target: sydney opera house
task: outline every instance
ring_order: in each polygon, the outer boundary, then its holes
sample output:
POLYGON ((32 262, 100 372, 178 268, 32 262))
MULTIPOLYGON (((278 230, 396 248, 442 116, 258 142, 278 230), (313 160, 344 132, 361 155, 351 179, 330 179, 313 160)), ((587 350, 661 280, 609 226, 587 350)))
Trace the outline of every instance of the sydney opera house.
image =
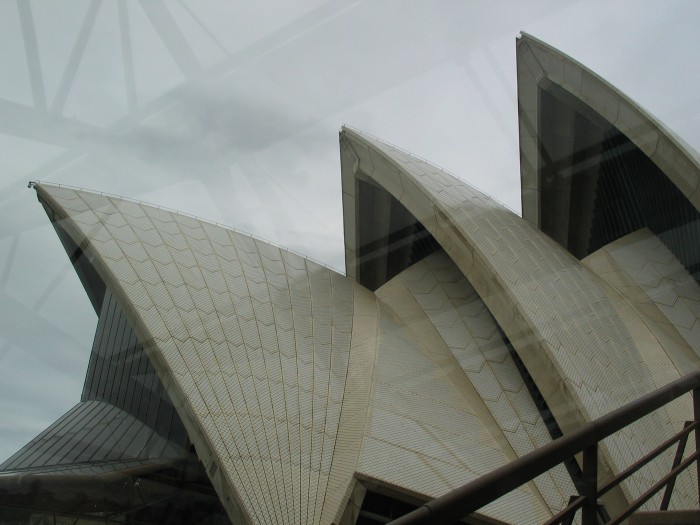
MULTIPOLYGON (((340 132, 346 275, 238 231, 140 202, 48 183, 35 183, 35 189, 99 317, 81 401, 0 466, 1 521, 23 523, 384 524, 426 501, 486 474, 700 367, 700 161, 695 153, 638 105, 579 63, 530 36, 522 35, 517 42, 522 218, 459 179, 410 154, 348 127, 340 132)), ((544 523, 565 506, 580 484, 581 466, 571 460, 478 510, 466 523, 544 523)), ((613 476, 690 420, 690 403, 678 401, 605 440, 600 455, 600 479, 613 476)), ((601 501, 611 510, 643 492, 663 467, 654 461, 601 501)), ((677 480, 672 507, 685 508, 697 505, 697 483, 690 474, 677 480)))

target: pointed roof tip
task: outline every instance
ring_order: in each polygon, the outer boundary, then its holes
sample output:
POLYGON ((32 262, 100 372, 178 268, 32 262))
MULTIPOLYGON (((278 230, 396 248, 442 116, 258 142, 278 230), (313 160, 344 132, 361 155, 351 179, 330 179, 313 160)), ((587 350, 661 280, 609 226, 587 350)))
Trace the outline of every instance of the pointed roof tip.
POLYGON ((82 188, 76 188, 64 185, 60 183, 53 182, 41 180, 29 180, 28 183, 27 188, 37 191, 41 190, 45 188, 59 188, 66 187, 70 189, 78 190, 82 190, 82 188))
POLYGON ((364 132, 358 128, 342 123, 340 131, 343 132, 352 132, 363 135, 367 135, 368 134, 364 132))
POLYGON ((553 47, 529 33, 523 30, 522 29, 516 37, 516 44, 531 42, 535 42, 548 47, 553 47))
MULTIPOLYGON (((527 60, 528 67, 518 67, 518 82, 548 89, 542 78, 572 95, 606 122, 620 131, 661 169, 677 188, 700 210, 700 153, 659 119, 605 78, 563 51, 521 30, 516 42, 518 62, 527 60)), ((525 204, 525 191, 521 195, 523 202, 524 216, 537 223, 535 216, 539 205, 534 196, 539 194, 539 184, 536 173, 539 168, 535 164, 521 163, 521 186, 530 188, 527 208, 525 204)), ((522 123, 523 116, 519 114, 521 156, 524 147, 529 149, 524 155, 531 160, 539 158, 533 147, 522 144, 538 144, 537 132, 522 123)), ((518 94, 519 107, 540 108, 534 90, 524 90, 518 94)))
POLYGON ((389 145, 389 144, 375 136, 372 135, 357 128, 350 126, 346 124, 342 124, 340 131, 341 136, 345 134, 355 135, 355 136, 371 142, 380 142, 389 145))
POLYGON ((341 138, 342 140, 342 136, 352 129, 352 128, 344 123, 342 123, 339 132, 340 139, 341 138))
POLYGON ((569 60, 576 62, 573 58, 561 51, 561 50, 546 42, 525 31, 521 30, 516 38, 516 44, 527 43, 533 43, 542 46, 547 49, 564 57, 569 60))
POLYGON ((516 39, 516 47, 518 51, 525 49, 521 45, 535 46, 543 49, 544 51, 564 60, 586 72, 593 75, 599 80, 603 82, 607 85, 618 91, 620 91, 602 77, 570 55, 551 44, 524 31, 520 31, 519 35, 516 39))

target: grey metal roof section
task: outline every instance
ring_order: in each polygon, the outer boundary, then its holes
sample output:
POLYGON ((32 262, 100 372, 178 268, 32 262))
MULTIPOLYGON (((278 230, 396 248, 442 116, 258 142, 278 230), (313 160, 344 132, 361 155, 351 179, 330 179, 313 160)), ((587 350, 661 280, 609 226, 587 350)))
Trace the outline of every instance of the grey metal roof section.
MULTIPOLYGON (((539 215, 541 210, 539 168, 543 161, 540 149, 540 89, 559 88, 592 119, 615 127, 656 164, 696 209, 700 211, 700 156, 693 149, 640 106, 596 74, 572 58, 528 34, 522 33, 517 42, 517 55, 522 201, 523 217, 539 226, 539 215)), ((564 131, 560 137, 563 147, 573 147, 572 138, 564 131)), ((565 209, 562 216, 563 221, 567 221, 565 209)))
POLYGON ((43 478, 54 478, 58 481, 64 480, 69 481, 78 477, 88 480, 97 478, 104 475, 109 475, 119 471, 146 472, 152 471, 187 460, 172 458, 156 458, 152 459, 142 459, 92 462, 86 463, 69 463, 13 470, 0 470, 0 484, 16 482, 21 483, 27 479, 38 477, 43 478))
MULTIPOLYGON (((530 224, 477 190, 434 167, 384 143, 346 129, 341 134, 341 158, 345 165, 343 173, 344 211, 354 210, 352 176, 368 177, 398 200, 418 219, 440 244, 473 286, 506 334, 533 377, 565 433, 578 427, 581 422, 594 419, 657 387, 655 372, 648 367, 651 360, 658 367, 675 368, 658 341, 649 341, 642 348, 628 327, 633 318, 632 328, 644 323, 638 316, 623 320, 614 307, 616 293, 609 295, 599 278, 582 265, 564 249, 530 224)), ((670 435, 673 424, 663 414, 655 422, 631 429, 606 444, 608 460, 614 472, 628 464, 647 447, 646 443, 670 435)), ((630 494, 639 494, 644 488, 640 485, 628 484, 630 494)), ((356 223, 346 215, 347 225, 356 223)), ((352 261, 353 253, 348 249, 347 258, 352 261)), ((686 487, 685 498, 693 493, 686 487)))
POLYGON ((170 399, 124 313, 109 289, 105 293, 88 367, 81 401, 100 400, 121 408, 139 419, 167 439, 174 445, 184 448, 188 448, 186 432, 170 399))
MULTIPOLYGON (((16 471, 28 469, 44 471, 54 470, 58 465, 65 469, 78 464, 83 464, 86 469, 101 463, 134 460, 150 460, 162 458, 182 458, 186 456, 185 450, 172 444, 164 437, 132 415, 117 407, 101 401, 85 401, 79 403, 1 465, 0 471, 16 471)), ((109 469, 116 468, 114 463, 111 467, 102 467, 109 469)))

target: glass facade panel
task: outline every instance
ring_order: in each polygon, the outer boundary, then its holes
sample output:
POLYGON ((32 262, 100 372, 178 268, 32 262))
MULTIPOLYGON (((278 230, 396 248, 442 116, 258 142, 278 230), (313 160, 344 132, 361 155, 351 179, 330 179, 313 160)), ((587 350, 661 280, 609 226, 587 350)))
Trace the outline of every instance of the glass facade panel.
POLYGON ((184 427, 135 334, 111 293, 107 290, 104 296, 81 401, 52 425, 0 466, 0 522, 35 523, 193 523, 228 524, 229 520, 202 466, 190 446, 184 427), (25 482, 17 485, 16 476, 22 476, 25 482))
POLYGON ((614 126, 606 122, 581 101, 554 84, 540 90, 540 150, 541 222, 542 230, 559 242, 578 258, 583 258, 623 236, 646 227, 661 240, 696 280, 700 283, 700 244, 696 242, 700 235, 700 214, 660 168, 627 137, 614 126))
POLYGON ((86 379, 82 397, 82 401, 95 400, 104 401, 120 408, 133 415, 171 441, 183 447, 187 445, 182 425, 172 425, 172 419, 179 419, 173 406, 135 334, 113 296, 108 290, 105 295, 89 365, 88 370, 99 370, 100 373, 86 379), (177 428, 177 432, 171 435, 171 428, 177 428))
POLYGON ((419 220, 408 211, 405 206, 386 190, 373 183, 357 180, 357 191, 358 197, 356 214, 363 216, 358 233, 358 281, 369 289, 374 290, 413 264, 439 249, 439 245, 419 220))

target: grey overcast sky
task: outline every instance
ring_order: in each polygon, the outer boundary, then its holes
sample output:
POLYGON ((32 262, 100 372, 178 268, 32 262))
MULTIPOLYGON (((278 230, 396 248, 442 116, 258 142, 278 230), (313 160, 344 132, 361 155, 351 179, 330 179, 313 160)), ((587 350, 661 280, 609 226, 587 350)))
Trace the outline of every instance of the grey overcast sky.
POLYGON ((4 460, 79 400, 97 318, 57 238, 27 181, 40 179, 118 194, 162 205, 227 224, 291 248, 342 270, 344 266, 338 142, 338 130, 344 122, 426 158, 519 211, 519 186, 515 60, 515 37, 523 29, 582 62, 633 98, 694 147, 700 147, 700 31, 700 2, 693 0, 562 0, 544 1, 412 0, 339 1, 313 0, 261 0, 254 2, 214 0, 71 0, 0 0, 0 461, 4 460))

